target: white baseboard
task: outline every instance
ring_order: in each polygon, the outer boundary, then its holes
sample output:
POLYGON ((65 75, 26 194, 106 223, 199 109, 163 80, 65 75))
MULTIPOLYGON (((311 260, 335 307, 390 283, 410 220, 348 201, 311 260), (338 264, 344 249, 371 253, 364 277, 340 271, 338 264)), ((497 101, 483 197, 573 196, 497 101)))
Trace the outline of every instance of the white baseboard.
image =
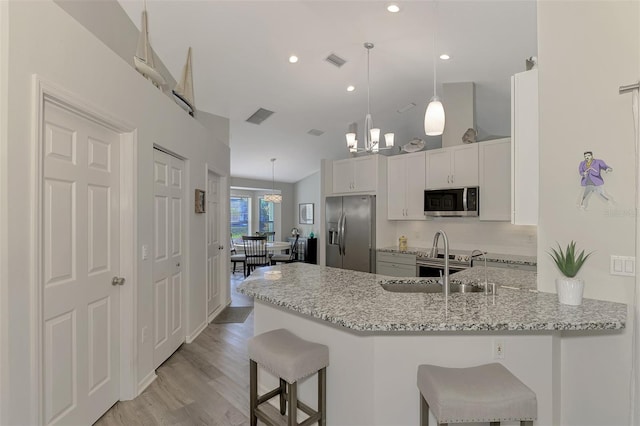
POLYGON ((206 327, 207 327, 208 323, 207 321, 206 321, 201 324, 198 327, 193 333, 187 336, 186 337, 186 343, 189 344, 193 342, 206 327))
POLYGON ((230 300, 228 303, 224 305, 220 305, 215 311, 208 316, 208 323, 211 323, 216 316, 230 304, 230 300))
POLYGON ((140 395, 157 377, 155 370, 152 370, 138 385, 138 391, 137 395, 140 395))

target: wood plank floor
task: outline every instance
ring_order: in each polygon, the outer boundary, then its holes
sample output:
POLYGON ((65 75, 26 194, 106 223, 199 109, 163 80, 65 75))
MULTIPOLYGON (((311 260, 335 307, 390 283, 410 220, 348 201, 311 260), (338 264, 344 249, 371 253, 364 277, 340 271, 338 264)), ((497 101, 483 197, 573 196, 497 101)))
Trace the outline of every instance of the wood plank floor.
MULTIPOLYGON (((182 345, 156 372, 158 377, 142 394, 132 401, 121 401, 116 404, 95 423, 101 426, 164 425, 209 425, 232 426, 249 424, 249 364, 246 345, 247 339, 253 336, 253 312, 244 323, 218 324, 210 324, 193 343, 182 345)), ((242 280, 242 273, 237 273, 231 278, 232 306, 246 306, 253 301, 235 292, 235 288, 242 280)))

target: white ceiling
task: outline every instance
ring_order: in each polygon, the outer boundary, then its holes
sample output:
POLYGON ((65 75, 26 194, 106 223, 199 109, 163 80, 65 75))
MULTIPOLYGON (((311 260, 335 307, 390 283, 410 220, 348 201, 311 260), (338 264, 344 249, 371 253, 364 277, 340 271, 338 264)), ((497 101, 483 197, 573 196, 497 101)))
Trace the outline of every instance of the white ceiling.
MULTIPOLYGON (((361 132, 367 106, 365 41, 376 44, 371 53, 371 111, 375 127, 396 133, 396 145, 401 145, 416 137, 427 140, 428 147, 439 143, 439 138, 425 137, 422 120, 428 99, 433 95, 433 67, 432 52, 434 28, 437 21, 437 52, 451 54, 451 61, 438 61, 438 91, 441 95, 441 83, 475 81, 477 125, 480 135, 508 135, 510 123, 510 76, 525 69, 525 58, 537 55, 536 0, 500 1, 398 1, 402 11, 395 14, 387 12, 385 1, 241 1, 147 0, 150 40, 155 51, 175 78, 181 75, 188 46, 193 48, 192 59, 196 109, 230 118, 231 176, 271 180, 271 158, 275 158, 275 180, 285 182, 295 182, 319 170, 321 158, 335 159, 348 157, 344 135, 350 122, 357 122, 361 132), (260 107, 276 112, 259 126, 244 121, 260 107), (339 69, 324 60, 333 52, 348 62, 339 69), (402 114, 396 111, 412 102, 418 106, 402 114), (288 57, 295 53, 301 60, 296 64, 289 64, 288 57), (307 134, 311 128, 325 131, 320 137, 307 134), (345 91, 349 83, 357 87, 355 93, 345 91)), ((118 0, 139 28, 143 1, 118 0)))

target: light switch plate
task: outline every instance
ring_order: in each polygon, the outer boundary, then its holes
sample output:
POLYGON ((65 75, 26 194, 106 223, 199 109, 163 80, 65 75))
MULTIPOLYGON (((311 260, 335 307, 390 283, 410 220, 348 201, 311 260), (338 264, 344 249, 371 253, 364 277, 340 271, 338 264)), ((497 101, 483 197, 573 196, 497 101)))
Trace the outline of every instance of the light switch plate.
POLYGON ((626 256, 610 255, 610 275, 629 276, 635 276, 635 257, 631 256, 626 256))

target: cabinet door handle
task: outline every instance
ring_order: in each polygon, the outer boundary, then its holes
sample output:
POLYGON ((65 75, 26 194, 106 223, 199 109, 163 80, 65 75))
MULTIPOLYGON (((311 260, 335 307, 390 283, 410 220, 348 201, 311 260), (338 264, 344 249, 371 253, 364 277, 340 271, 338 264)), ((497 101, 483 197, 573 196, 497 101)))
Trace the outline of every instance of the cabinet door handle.
POLYGON ((451 175, 451 183, 454 183, 454 175, 451 175))

